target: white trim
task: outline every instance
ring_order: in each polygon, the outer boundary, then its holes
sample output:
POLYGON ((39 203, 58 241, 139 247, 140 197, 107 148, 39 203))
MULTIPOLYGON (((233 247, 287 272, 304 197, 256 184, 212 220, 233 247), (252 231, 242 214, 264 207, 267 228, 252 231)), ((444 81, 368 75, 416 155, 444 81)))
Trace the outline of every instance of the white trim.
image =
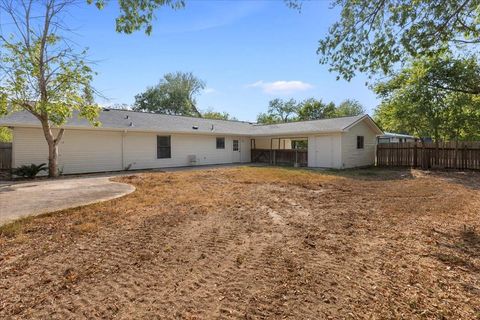
POLYGON ((366 114, 356 121, 349 125, 343 128, 343 131, 346 132, 350 130, 353 127, 362 121, 366 120, 367 118, 369 126, 373 129, 380 135, 384 133, 383 132, 378 126, 372 118, 367 114, 366 114))

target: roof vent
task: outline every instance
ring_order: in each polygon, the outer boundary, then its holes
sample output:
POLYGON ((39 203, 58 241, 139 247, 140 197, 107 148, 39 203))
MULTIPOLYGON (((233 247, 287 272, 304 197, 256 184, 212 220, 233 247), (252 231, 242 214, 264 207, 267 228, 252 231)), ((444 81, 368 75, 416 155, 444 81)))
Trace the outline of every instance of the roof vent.
POLYGON ((211 131, 214 131, 215 129, 213 123, 211 126, 211 131))
POLYGON ((134 126, 133 122, 130 122, 129 126, 131 127, 135 127, 134 126))
POLYGON ((127 115, 126 114, 125 119, 129 119, 129 115, 127 115))
POLYGON ((193 126, 192 127, 193 130, 198 130, 199 128, 199 127, 195 125, 193 126))

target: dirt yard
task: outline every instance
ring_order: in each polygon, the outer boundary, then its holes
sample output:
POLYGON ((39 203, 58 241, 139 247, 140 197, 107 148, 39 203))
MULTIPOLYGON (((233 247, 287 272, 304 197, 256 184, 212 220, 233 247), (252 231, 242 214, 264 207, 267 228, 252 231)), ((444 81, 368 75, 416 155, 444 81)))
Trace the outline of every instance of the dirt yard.
POLYGON ((234 168, 217 170, 146 174, 119 179, 135 186, 137 191, 121 199, 25 220, 0 228, 0 319, 70 319, 74 318, 125 319, 413 319, 480 319, 480 173, 426 173, 408 170, 400 171, 362 170, 327 173, 275 168, 234 168))

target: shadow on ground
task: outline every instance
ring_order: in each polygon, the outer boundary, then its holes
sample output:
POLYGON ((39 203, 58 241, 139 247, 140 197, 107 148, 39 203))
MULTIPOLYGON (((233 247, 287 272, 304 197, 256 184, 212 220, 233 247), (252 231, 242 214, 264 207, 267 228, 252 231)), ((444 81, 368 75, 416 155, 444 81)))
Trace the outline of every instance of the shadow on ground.
POLYGON ((480 235, 476 227, 464 225, 462 229, 455 233, 447 233, 432 229, 432 232, 436 234, 438 251, 433 253, 432 256, 451 268, 455 267, 470 271, 477 273, 480 272, 480 261, 477 260, 480 256, 480 235))
POLYGON ((381 168, 372 166, 372 167, 349 169, 306 169, 312 172, 317 172, 323 174, 343 177, 352 179, 374 181, 398 180, 413 179, 414 177, 410 168, 381 168))
POLYGON ((452 183, 458 184, 472 190, 480 190, 480 172, 476 171, 430 171, 427 173, 434 177, 438 177, 452 183))

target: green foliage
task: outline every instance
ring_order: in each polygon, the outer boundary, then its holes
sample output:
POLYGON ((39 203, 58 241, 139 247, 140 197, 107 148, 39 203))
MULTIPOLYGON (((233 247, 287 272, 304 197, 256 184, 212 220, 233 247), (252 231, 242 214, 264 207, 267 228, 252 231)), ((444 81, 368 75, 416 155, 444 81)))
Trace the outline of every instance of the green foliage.
POLYGON ((145 92, 135 95, 135 101, 134 110, 139 111, 176 115, 201 116, 201 114, 196 107, 195 95, 205 88, 205 82, 197 78, 191 73, 176 72, 165 74, 163 78, 157 86, 147 88, 145 92))
MULTIPOLYGON (((130 34, 136 31, 144 29, 146 34, 151 34, 152 30, 152 22, 155 17, 155 11, 163 7, 169 7, 174 10, 185 8, 185 0, 118 0, 119 10, 120 8, 120 14, 116 19, 116 31, 123 33, 130 34)), ((110 0, 87 0, 87 3, 95 5, 98 9, 103 9, 110 0)))
POLYGON ((269 102, 268 114, 272 116, 272 119, 276 119, 277 122, 288 122, 293 120, 298 111, 298 105, 295 99, 290 99, 285 101, 277 98, 269 102))
POLYGON ((473 93, 469 89, 464 92, 452 91, 448 86, 455 78, 464 82, 461 86, 472 88, 480 79, 480 73, 471 72, 471 70, 478 70, 479 66, 471 59, 456 59, 449 55, 442 54, 434 57, 418 59, 413 61, 405 68, 393 76, 387 81, 375 85, 375 91, 382 99, 380 106, 376 109, 374 117, 377 122, 384 130, 398 132, 405 132, 421 137, 432 137, 436 140, 446 140, 459 139, 466 140, 480 138, 480 97, 473 93), (448 73, 447 79, 443 78, 448 73))
POLYGON ((357 100, 345 100, 337 106, 332 102, 328 103, 325 103, 320 100, 310 98, 298 103, 293 99, 287 100, 275 99, 270 101, 267 113, 260 113, 257 117, 257 123, 270 124, 297 121, 315 120, 338 117, 359 115, 366 113, 363 107, 357 100))
POLYGON ((13 137, 10 129, 4 127, 0 127, 0 142, 11 142, 13 137))
POLYGON ((357 100, 347 99, 338 105, 335 110, 335 116, 337 117, 350 116, 354 116, 358 115, 365 114, 365 111, 363 106, 357 100))
MULTIPOLYGON (((19 29, 8 37, 0 36, 1 43, 0 68, 0 116, 14 111, 23 110, 30 112, 38 118, 46 119, 50 123, 61 127, 72 115, 74 110, 78 111, 80 115, 98 126, 97 117, 100 109, 92 102, 92 90, 90 84, 94 73, 85 60, 86 51, 76 55, 71 46, 66 45, 62 37, 45 29, 43 34, 36 32, 33 28, 34 20, 27 16, 15 16, 14 18, 25 24, 31 23, 31 30, 19 29)), ((53 19, 53 11, 60 8, 54 7, 47 10, 46 17, 53 19)), ((58 21, 50 20, 52 24, 58 21)))
POLYGON ((327 103, 323 103, 322 100, 318 100, 311 98, 302 102, 299 108, 298 113, 298 120, 314 120, 318 119, 331 118, 336 116, 336 108, 334 102, 327 103))
POLYGON ((277 117, 271 114, 264 113, 260 113, 257 117, 257 123, 264 124, 274 124, 279 123, 281 122, 280 118, 277 117))
POLYGON ((480 35, 480 28, 478 16, 480 4, 480 0, 451 0, 447 1, 439 0, 383 0, 379 1, 361 0, 356 1, 346 0, 334 0, 332 5, 341 9, 340 20, 331 25, 328 35, 320 41, 318 52, 321 56, 320 62, 324 64, 330 64, 331 70, 338 73, 340 77, 349 80, 358 72, 377 73, 381 72, 387 74, 393 70, 397 63, 402 63, 412 57, 428 57, 436 53, 449 49, 466 52, 466 46, 476 49, 480 35))
POLYGON ((231 117, 229 113, 225 112, 219 112, 211 110, 206 110, 208 111, 202 112, 202 118, 220 120, 237 120, 235 117, 231 117))
POLYGON ((46 165, 47 164, 43 163, 39 165, 32 164, 30 165, 23 165, 19 167, 12 170, 12 174, 18 176, 31 179, 37 176, 40 172, 48 170, 47 169, 46 165))

